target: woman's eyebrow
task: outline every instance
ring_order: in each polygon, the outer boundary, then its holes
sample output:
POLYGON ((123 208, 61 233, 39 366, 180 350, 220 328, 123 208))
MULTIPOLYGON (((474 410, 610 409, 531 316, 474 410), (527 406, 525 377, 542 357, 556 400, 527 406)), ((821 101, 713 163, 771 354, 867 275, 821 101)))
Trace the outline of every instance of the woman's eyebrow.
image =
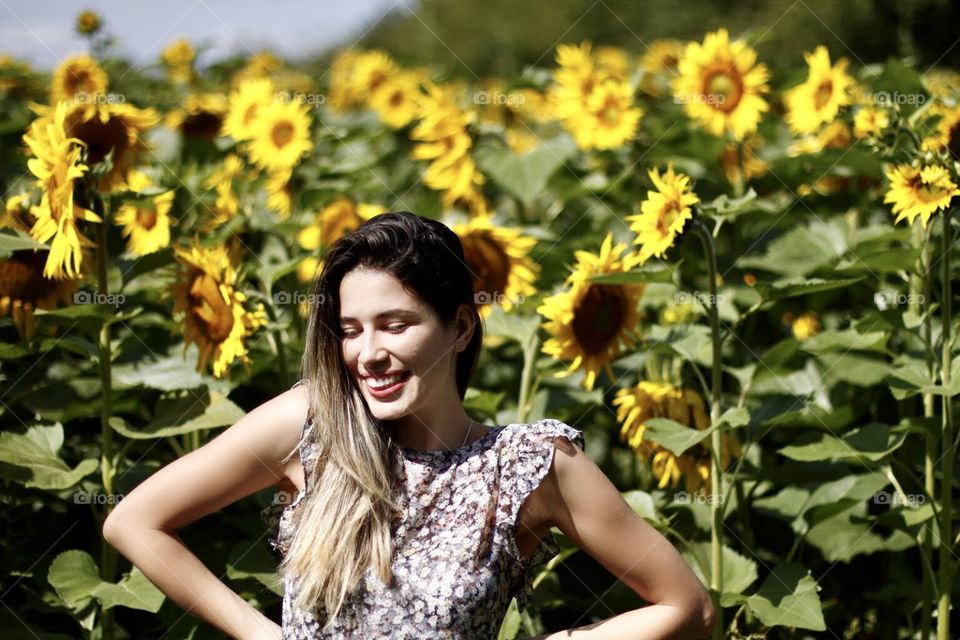
MULTIPOLYGON (((378 313, 375 317, 375 319, 382 319, 388 317, 405 317, 416 318, 417 316, 416 312, 404 309, 395 308, 378 313)), ((357 319, 349 316, 341 316, 341 321, 354 321, 357 319)))

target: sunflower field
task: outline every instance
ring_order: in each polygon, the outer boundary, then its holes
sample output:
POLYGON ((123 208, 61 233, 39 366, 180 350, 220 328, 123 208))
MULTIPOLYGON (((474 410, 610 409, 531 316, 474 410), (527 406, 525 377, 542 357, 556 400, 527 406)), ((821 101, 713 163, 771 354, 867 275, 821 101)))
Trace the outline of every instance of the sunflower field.
MULTIPOLYGON (((952 638, 958 635, 956 573, 960 563, 953 400, 960 392, 959 327, 952 310, 960 186, 960 73, 946 68, 923 69, 898 58, 867 66, 821 46, 795 53, 793 67, 771 69, 748 39, 721 28, 689 41, 662 39, 637 52, 589 41, 560 42, 540 63, 513 77, 463 81, 441 68, 405 68, 382 49, 341 49, 317 72, 290 64, 268 51, 200 68, 194 43, 174 39, 154 65, 138 67, 115 55, 100 16, 84 11, 75 24, 90 46, 46 74, 11 55, 0 58, 0 177, 4 192, 0 236, 0 469, 3 481, 0 627, 7 638, 212 638, 224 635, 179 608, 101 538, 102 521, 122 497, 163 465, 197 448, 297 380, 312 281, 333 241, 380 212, 405 210, 445 221, 463 241, 485 327, 484 350, 465 403, 474 418, 496 425, 554 417, 584 431, 588 452, 633 508, 679 549, 719 605, 716 638, 952 638)), ((268 541, 279 491, 259 492, 183 529, 183 542, 232 590, 279 623, 281 591, 268 541)), ((518 638, 587 624, 645 604, 635 593, 555 529, 563 551, 539 572, 529 608, 510 607, 499 637, 518 638)))

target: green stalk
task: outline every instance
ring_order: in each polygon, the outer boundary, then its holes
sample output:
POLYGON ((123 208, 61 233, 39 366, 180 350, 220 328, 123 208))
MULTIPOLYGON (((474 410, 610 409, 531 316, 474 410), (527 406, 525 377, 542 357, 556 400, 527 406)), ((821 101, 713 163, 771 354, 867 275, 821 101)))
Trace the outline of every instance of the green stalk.
MULTIPOLYGON (((95 197, 94 202, 99 214, 103 221, 97 225, 98 277, 98 290, 103 300, 103 318, 99 333, 98 346, 99 369, 102 395, 101 408, 101 472, 104 491, 107 498, 103 513, 104 521, 113 509, 114 482, 115 476, 113 431, 109 423, 112 408, 110 319, 112 315, 108 300, 107 251, 107 226, 109 222, 101 200, 95 197)), ((115 578, 117 559, 116 550, 101 536, 101 577, 108 582, 113 582, 115 578)), ((112 608, 102 611, 103 640, 114 640, 114 621, 112 608)))
MULTIPOLYGON (((941 497, 941 520, 939 540, 939 588, 937 634, 937 640, 950 640, 950 608, 951 586, 953 574, 952 549, 952 492, 954 451, 953 442, 952 397, 945 391, 942 397, 943 413, 941 445, 942 452, 941 497)), ((943 387, 948 388, 951 382, 951 324, 952 320, 950 274, 951 226, 952 208, 943 215, 942 250, 942 294, 941 298, 942 314, 942 343, 941 378, 943 387)))
POLYGON ((523 356, 524 362, 522 371, 517 412, 517 423, 524 423, 528 415, 529 411, 531 384, 535 361, 539 344, 539 338, 536 332, 533 332, 527 344, 523 345, 523 356))
MULTIPOLYGON (((713 638, 719 640, 724 636, 723 614, 720 601, 723 582, 722 541, 723 503, 721 457, 721 434, 719 429, 714 429, 711 435, 711 516, 711 593, 714 599, 716 617, 713 638)), ((712 232, 695 216, 691 223, 691 227, 700 239, 705 253, 710 297, 708 309, 713 350, 712 361, 711 425, 718 425, 720 421, 721 385, 721 338, 718 312, 716 252, 712 232)))
MULTIPOLYGON (((271 303, 265 306, 269 318, 273 327, 272 335, 277 353, 277 358, 281 379, 280 381, 282 389, 288 389, 290 385, 285 347, 283 339, 282 330, 279 325, 276 311, 271 303)), ((293 313, 296 315, 297 311, 295 306, 293 313)))

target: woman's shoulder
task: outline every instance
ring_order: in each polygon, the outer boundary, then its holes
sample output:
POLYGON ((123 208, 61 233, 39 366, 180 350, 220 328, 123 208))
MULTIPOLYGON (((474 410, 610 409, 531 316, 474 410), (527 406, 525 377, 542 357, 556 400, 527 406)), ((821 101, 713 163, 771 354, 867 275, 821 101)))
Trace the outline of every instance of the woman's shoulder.
POLYGON ((582 430, 576 428, 558 419, 547 417, 543 417, 532 422, 512 423, 504 426, 503 430, 506 442, 510 443, 512 447, 523 449, 538 449, 543 447, 545 443, 553 443, 557 437, 563 437, 583 449, 585 444, 582 430))

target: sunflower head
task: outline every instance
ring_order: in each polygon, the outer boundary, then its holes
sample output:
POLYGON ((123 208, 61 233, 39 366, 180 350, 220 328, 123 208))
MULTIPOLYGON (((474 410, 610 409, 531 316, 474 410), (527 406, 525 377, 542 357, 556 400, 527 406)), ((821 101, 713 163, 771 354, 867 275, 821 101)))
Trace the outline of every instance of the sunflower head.
POLYGON ((641 245, 638 256, 641 264, 652 256, 663 257, 664 253, 674 244, 676 238, 682 231, 686 223, 693 215, 691 207, 700 202, 699 198, 692 190, 689 176, 675 172, 671 162, 662 176, 657 168, 650 169, 649 176, 657 190, 648 190, 646 199, 641 205, 641 214, 626 217, 631 224, 631 228, 637 236, 633 243, 641 245))
POLYGON ((301 102, 276 100, 258 108, 248 149, 251 161, 260 168, 269 171, 291 170, 299 162, 301 157, 312 149, 310 134, 310 118, 307 106, 301 102))
POLYGON ((241 82, 238 88, 230 94, 227 113, 222 125, 222 134, 232 137, 236 141, 246 140, 254 137, 256 121, 261 110, 276 100, 276 91, 271 79, 254 79, 241 82))
POLYGON ((53 106, 59 101, 70 101, 93 102, 97 97, 106 94, 108 83, 107 74, 91 56, 84 54, 70 57, 64 60, 57 68, 54 73, 50 88, 50 102, 53 106))
POLYGON ((99 31, 102 25, 102 21, 100 15, 91 10, 83 10, 77 16, 75 26, 77 33, 87 36, 92 35, 99 31))
POLYGON ((933 165, 920 168, 909 165, 897 165, 885 170, 885 174, 891 185, 885 195, 884 202, 893 205, 892 210, 897 216, 894 223, 906 218, 911 225, 917 216, 921 217, 922 226, 926 228, 930 217, 937 211, 948 207, 955 196, 960 195, 960 190, 943 167, 933 165))
POLYGON ((851 91, 855 84, 853 78, 846 73, 849 60, 842 58, 832 67, 827 47, 820 45, 813 52, 804 54, 809 70, 807 81, 787 91, 784 99, 787 110, 786 121, 794 133, 801 134, 814 133, 820 126, 834 121, 840 109, 852 102, 851 91))

